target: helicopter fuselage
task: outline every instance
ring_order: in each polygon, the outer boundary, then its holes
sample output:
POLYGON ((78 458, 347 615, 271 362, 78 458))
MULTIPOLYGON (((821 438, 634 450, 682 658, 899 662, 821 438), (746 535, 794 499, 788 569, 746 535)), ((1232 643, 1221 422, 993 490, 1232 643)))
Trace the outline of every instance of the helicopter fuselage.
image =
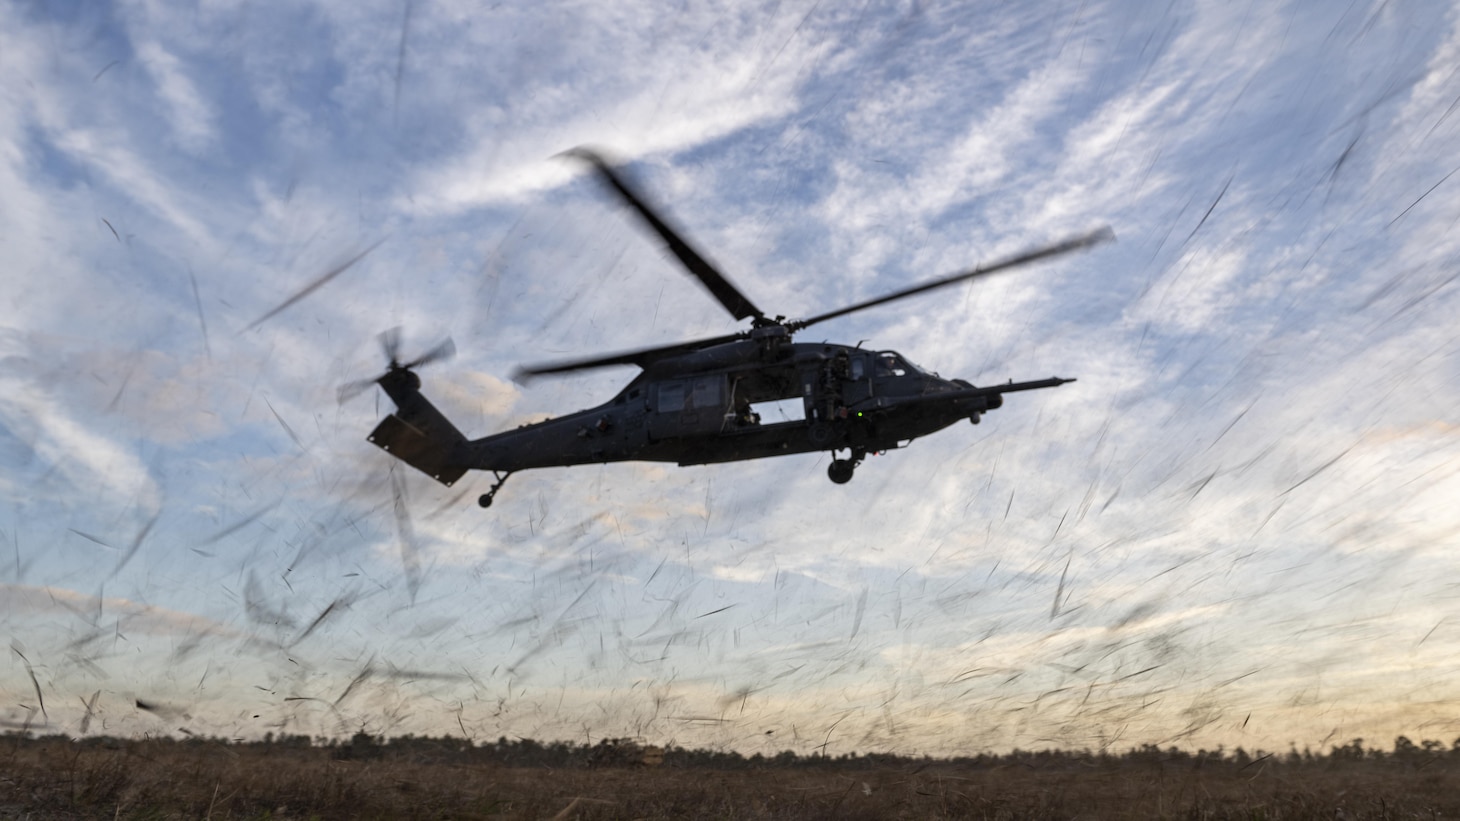
POLYGON ((421 396, 415 375, 397 385, 383 383, 401 409, 373 432, 370 440, 449 486, 470 468, 506 474, 525 469, 626 461, 646 461, 698 465, 822 451, 850 451, 840 483, 867 454, 891 450, 965 419, 977 422, 983 413, 1001 406, 1003 393, 1058 385, 1070 380, 1052 379, 977 388, 964 380, 949 380, 921 370, 894 351, 874 351, 826 343, 785 343, 772 348, 746 339, 651 363, 611 400, 599 406, 467 441, 421 396))

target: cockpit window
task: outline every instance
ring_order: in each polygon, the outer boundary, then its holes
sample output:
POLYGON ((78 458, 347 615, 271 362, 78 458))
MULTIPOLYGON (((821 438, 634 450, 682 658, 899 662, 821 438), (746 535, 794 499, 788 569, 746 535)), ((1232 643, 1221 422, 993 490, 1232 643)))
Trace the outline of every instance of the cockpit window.
POLYGON ((876 376, 903 376, 917 370, 898 354, 892 351, 884 351, 877 354, 875 360, 876 376))

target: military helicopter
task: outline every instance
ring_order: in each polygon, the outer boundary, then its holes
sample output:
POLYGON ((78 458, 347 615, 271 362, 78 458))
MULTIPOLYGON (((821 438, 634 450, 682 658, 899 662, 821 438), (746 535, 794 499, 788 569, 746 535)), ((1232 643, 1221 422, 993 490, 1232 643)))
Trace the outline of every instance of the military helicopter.
POLYGON ((606 185, 660 237, 679 261, 736 320, 751 320, 749 329, 703 339, 518 368, 514 380, 620 365, 636 365, 641 372, 605 404, 477 439, 467 439, 421 392, 415 368, 455 352, 449 340, 412 362, 399 362, 399 335, 390 331, 381 338, 390 365, 383 375, 341 387, 341 400, 378 383, 398 407, 371 432, 367 440, 448 487, 470 470, 492 470, 495 482, 477 501, 488 508, 511 473, 527 469, 637 460, 697 465, 824 451, 833 453, 827 474, 833 483, 846 484, 867 455, 893 450, 964 419, 977 424, 984 413, 1002 406, 1004 394, 1053 387, 1075 380, 1056 377, 980 387, 961 379, 945 379, 916 367, 897 352, 837 344, 792 342, 793 334, 830 319, 1090 247, 1114 238, 1109 227, 797 321, 766 314, 664 221, 617 167, 593 150, 579 148, 565 153, 588 163, 606 185))

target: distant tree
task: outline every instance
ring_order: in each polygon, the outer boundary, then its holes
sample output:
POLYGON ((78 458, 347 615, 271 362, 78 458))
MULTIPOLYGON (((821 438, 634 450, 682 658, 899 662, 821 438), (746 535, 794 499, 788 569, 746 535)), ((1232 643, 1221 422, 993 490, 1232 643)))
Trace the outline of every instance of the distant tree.
POLYGON ((335 747, 331 757, 337 760, 367 760, 380 758, 382 749, 377 739, 362 730, 352 736, 348 744, 335 747))
POLYGON ((1354 738, 1347 745, 1331 747, 1330 759, 1338 761, 1362 761, 1366 756, 1362 738, 1354 738))

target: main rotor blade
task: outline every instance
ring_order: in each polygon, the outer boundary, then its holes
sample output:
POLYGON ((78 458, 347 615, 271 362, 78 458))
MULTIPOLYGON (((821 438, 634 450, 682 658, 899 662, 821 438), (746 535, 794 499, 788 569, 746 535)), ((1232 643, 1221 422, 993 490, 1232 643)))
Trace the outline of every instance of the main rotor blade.
POLYGON ((695 341, 631 350, 595 357, 552 362, 531 366, 520 366, 514 370, 512 378, 516 382, 525 382, 534 377, 596 368, 614 365, 629 364, 646 367, 659 359, 745 338, 746 333, 735 333, 695 341))
POLYGON ((1106 226, 1092 232, 1037 249, 1020 253, 996 262, 967 271, 943 277, 882 296, 798 321, 786 323, 786 327, 793 332, 817 323, 921 293, 1004 271, 1045 259, 1088 248, 1115 239, 1115 234, 1106 226))
POLYGON ((736 319, 744 319, 748 317, 763 318, 764 314, 672 228, 659 217, 644 198, 598 153, 585 147, 578 147, 563 153, 568 156, 584 160, 592 165, 599 175, 665 242, 670 250, 685 266, 736 319))

